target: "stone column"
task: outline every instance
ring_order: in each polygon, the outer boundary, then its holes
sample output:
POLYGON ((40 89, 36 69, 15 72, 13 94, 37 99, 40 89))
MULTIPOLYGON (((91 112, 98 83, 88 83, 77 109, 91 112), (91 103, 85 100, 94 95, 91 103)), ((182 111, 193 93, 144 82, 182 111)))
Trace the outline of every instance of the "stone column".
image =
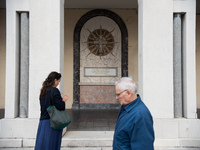
POLYGON ((19 117, 22 118, 27 118, 28 116, 28 104, 29 86, 29 13, 25 12, 20 14, 21 18, 20 16, 20 108, 19 117))
POLYGON ((174 116, 175 118, 179 118, 182 117, 182 45, 181 41, 182 36, 181 31, 182 33, 181 24, 181 14, 177 14, 179 13, 175 14, 174 13, 173 24, 173 70, 174 88, 174 116))

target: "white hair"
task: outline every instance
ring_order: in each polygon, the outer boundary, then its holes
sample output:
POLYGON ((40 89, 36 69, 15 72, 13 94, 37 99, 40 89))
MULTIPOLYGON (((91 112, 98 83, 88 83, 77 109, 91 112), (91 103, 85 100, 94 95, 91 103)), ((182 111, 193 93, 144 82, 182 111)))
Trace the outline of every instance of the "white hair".
POLYGON ((131 78, 127 77, 122 77, 121 79, 115 82, 115 85, 118 86, 121 91, 127 90, 127 89, 134 93, 135 95, 137 92, 137 88, 136 84, 131 78))

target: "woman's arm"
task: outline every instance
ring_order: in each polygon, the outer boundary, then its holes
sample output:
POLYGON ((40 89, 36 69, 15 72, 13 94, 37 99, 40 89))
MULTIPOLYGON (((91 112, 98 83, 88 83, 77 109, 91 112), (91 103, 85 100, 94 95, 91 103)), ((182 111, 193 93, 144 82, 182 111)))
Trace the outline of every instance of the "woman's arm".
POLYGON ((65 110, 65 101, 63 101, 63 97, 62 99, 60 92, 57 88, 52 88, 52 96, 55 107, 60 110, 65 110))

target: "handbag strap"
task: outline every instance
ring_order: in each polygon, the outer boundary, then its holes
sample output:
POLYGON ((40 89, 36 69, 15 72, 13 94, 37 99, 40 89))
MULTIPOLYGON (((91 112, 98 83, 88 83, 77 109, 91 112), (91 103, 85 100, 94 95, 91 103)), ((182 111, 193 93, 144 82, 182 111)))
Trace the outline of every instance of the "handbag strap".
POLYGON ((50 105, 54 105, 52 94, 52 91, 53 87, 52 86, 50 90, 51 98, 50 105))

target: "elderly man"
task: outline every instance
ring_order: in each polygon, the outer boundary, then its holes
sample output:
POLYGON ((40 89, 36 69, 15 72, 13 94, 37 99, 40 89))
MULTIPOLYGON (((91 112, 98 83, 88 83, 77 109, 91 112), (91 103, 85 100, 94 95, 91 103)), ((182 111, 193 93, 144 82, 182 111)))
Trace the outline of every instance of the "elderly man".
POLYGON ((135 83, 132 79, 127 77, 123 77, 118 81, 116 83, 116 99, 118 99, 121 105, 120 113, 119 114, 115 128, 115 130, 113 142, 113 150, 154 150, 154 135, 153 122, 152 117, 150 112, 143 102, 142 101, 139 95, 137 95, 137 88, 135 83))

